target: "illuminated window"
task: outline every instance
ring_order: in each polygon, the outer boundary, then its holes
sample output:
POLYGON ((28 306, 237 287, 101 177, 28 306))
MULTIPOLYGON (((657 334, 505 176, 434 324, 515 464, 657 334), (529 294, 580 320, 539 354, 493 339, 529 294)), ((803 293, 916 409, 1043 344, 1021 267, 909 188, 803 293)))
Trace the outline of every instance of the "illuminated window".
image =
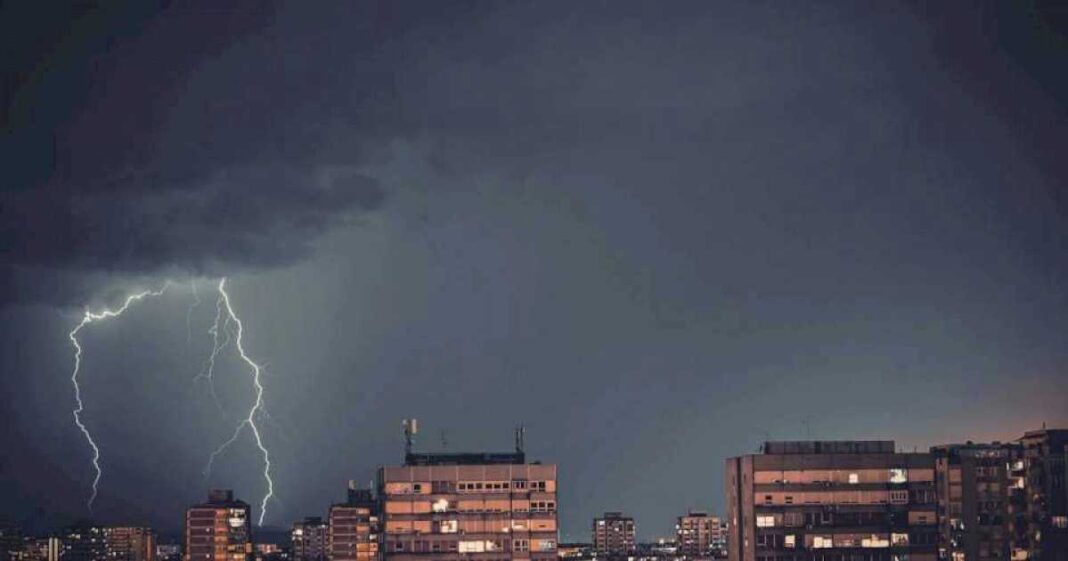
POLYGON ((756 518, 756 526, 762 528, 775 527, 775 520, 773 515, 758 515, 756 518))
POLYGON ((458 522, 455 520, 444 520, 439 522, 439 533, 456 533, 458 530, 458 522))
POLYGON ((891 545, 896 546, 905 546, 909 545, 909 535, 906 533, 892 533, 891 536, 891 545))
POLYGON ((796 548, 796 539, 794 534, 789 534, 784 537, 784 548, 796 548))
POLYGON ((908 480, 907 475, 907 470, 903 468, 891 468, 889 471, 889 482, 897 484, 902 483, 907 483, 908 480))
POLYGON ((860 482, 859 479, 859 474, 857 473, 850 473, 848 476, 848 482, 851 484, 857 484, 860 482))

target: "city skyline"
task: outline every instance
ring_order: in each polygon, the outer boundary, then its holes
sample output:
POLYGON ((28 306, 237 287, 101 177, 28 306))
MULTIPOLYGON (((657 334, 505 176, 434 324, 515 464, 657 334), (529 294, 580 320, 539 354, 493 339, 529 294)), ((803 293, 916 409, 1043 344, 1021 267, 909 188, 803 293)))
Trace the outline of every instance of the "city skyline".
POLYGON ((618 510, 636 518, 640 540, 672 535, 676 517, 693 509, 724 515, 723 458, 751 454, 766 440, 895 440, 902 452, 964 442, 1012 441, 1031 429, 1068 426, 1068 198, 1068 32, 1062 12, 1046 0, 998 2, 781 5, 736 1, 617 2, 335 1, 275 4, 244 0, 214 4, 111 2, 47 6, 20 0, 0 5, 5 110, 0 149, 0 427, 0 516, 44 529, 84 519, 168 528, 210 488, 233 489, 265 527, 284 528, 343 499, 347 481, 371 482, 379 467, 403 461, 402 418, 419 418, 416 452, 509 452, 513 426, 524 425, 528 455, 560 467, 560 539, 583 541, 593 517, 618 510))

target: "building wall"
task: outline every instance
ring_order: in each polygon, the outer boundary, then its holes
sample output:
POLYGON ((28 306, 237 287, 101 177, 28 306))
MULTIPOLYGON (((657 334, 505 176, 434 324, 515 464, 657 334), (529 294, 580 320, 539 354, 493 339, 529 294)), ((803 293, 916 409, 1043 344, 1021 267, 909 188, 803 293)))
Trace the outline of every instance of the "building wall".
POLYGON ((372 505, 341 504, 332 506, 329 515, 329 551, 328 558, 332 561, 376 561, 381 557, 380 550, 381 528, 377 508, 372 505))
POLYGON ((786 443, 769 443, 765 449, 783 450, 788 453, 751 455, 727 460, 726 476, 728 511, 729 557, 732 561, 850 559, 854 557, 871 561, 892 561, 906 557, 911 561, 934 561, 936 557, 937 523, 933 458, 928 454, 902 454, 885 452, 893 443, 878 442, 786 443))
POLYGON ((1020 441, 1023 456, 1016 472, 1024 477, 1026 489, 1020 509, 1022 516, 1016 517, 1019 532, 1014 533, 1013 549, 1021 556, 1025 551, 1029 560, 1048 561, 1068 561, 1068 458, 1068 430, 1043 430, 1027 432, 1020 441))
POLYGON ((184 539, 184 561, 251 561, 253 554, 249 504, 238 501, 216 504, 204 504, 191 507, 186 512, 184 539))
POLYGON ((594 519, 592 529, 592 539, 595 553, 600 556, 626 556, 633 555, 637 551, 636 526, 633 518, 617 513, 607 513, 602 517, 594 519))
POLYGON ((292 556, 295 561, 324 561, 328 558, 329 542, 329 524, 320 518, 307 518, 302 521, 294 524, 291 533, 292 556))
POLYGON ((711 516, 706 513, 691 513, 685 516, 678 517, 676 525, 676 539, 678 555, 688 558, 711 558, 713 535, 719 530, 719 518, 711 516))
POLYGON ((108 527, 105 531, 105 540, 107 552, 108 561, 155 561, 155 536, 151 529, 142 527, 108 527))
POLYGON ((935 459, 939 522, 939 551, 941 558, 952 561, 1007 560, 1011 557, 1010 538, 1012 531, 1011 500, 1013 495, 1023 492, 1022 486, 1023 478, 1011 476, 1010 466, 1019 456, 1020 446, 1013 444, 972 444, 936 446, 931 451, 935 459))
POLYGON ((536 464, 495 464, 491 465, 423 465, 389 466, 380 469, 378 478, 384 530, 384 554, 389 561, 442 560, 483 560, 528 559, 535 561, 555 561, 558 541, 557 512, 556 466, 536 464))

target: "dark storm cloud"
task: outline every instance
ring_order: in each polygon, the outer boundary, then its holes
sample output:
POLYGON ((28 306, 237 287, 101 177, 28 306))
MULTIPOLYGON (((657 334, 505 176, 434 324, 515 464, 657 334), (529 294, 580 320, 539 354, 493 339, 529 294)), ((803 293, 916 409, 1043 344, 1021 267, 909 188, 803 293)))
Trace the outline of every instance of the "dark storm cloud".
MULTIPOLYGON (((353 216, 355 212, 375 210, 383 204, 384 194, 375 181, 355 171, 341 168, 298 168, 282 165, 265 164, 212 170, 209 176, 177 186, 53 193, 35 191, 5 192, 0 220, 5 241, 0 257, 33 284, 14 287, 21 290, 41 288, 36 272, 44 275, 49 270, 122 273, 140 275, 151 273, 222 274, 228 271, 285 265, 306 256, 315 237, 353 216)), ((67 297, 53 285, 47 291, 37 290, 36 296, 67 297)), ((139 186, 155 184, 152 178, 137 177, 129 181, 139 186)), ((14 295, 25 300, 26 293, 14 295)))
POLYGON ((65 305, 83 298, 97 286, 93 274, 115 277, 161 274, 216 274, 291 264, 308 255, 319 234, 382 206, 386 193, 377 182, 355 168, 360 157, 351 152, 329 162, 316 156, 314 142, 300 130, 321 125, 322 115, 300 115, 300 100, 314 85, 281 76, 279 56, 262 45, 231 60, 225 57, 240 40, 253 40, 271 20, 271 11, 254 4, 187 10, 175 6, 158 12, 120 4, 55 13, 15 3, 5 8, 7 91, 2 147, 5 157, 5 179, 0 195, 0 228, 4 302, 42 300, 65 305))
MULTIPOLYGON (((822 438, 893 437, 920 444, 982 432, 1007 438, 1046 419, 1064 419, 1065 231, 1063 188, 1068 182, 1063 28, 1044 3, 773 3, 769 2, 308 2, 199 11, 175 3, 160 12, 130 7, 74 15, 58 29, 27 26, 51 54, 18 59, 19 83, 4 137, 3 227, 6 297, 81 304, 95 295, 114 303, 126 284, 157 282, 163 274, 257 272, 233 280, 251 351, 267 363, 270 416, 297 438, 268 429, 281 496, 271 524, 322 511, 349 480, 397 458, 396 417, 411 414, 453 430, 464 447, 490 449, 517 419, 530 422, 532 455, 561 464, 563 537, 579 538, 597 511, 627 509, 640 518, 642 533, 665 530, 684 507, 719 509, 722 457, 752 450, 765 432, 792 438, 807 415, 822 438), (388 203, 370 228, 343 227, 388 203)), ((224 435, 208 401, 160 399, 187 389, 181 373, 196 369, 213 309, 182 289, 92 333, 86 357, 87 403, 111 462, 102 489, 102 516, 137 518, 129 506, 152 498, 153 524, 170 527, 183 507, 201 496, 200 458, 224 435), (116 403, 132 383, 145 395, 116 403), (150 482, 163 470, 184 484, 150 482), (127 434, 149 421, 155 432, 127 434)), ((8 331, 0 355, 17 442, 2 449, 34 449, 0 477, 0 492, 23 487, 15 512, 51 497, 56 512, 82 513, 76 485, 58 486, 33 474, 41 457, 85 485, 84 444, 54 395, 69 395, 69 319, 42 309, 1 309, 8 331)), ((234 453, 234 472, 216 479, 251 499, 261 484, 256 457, 234 453)), ((20 28, 3 16, 5 40, 20 28)))

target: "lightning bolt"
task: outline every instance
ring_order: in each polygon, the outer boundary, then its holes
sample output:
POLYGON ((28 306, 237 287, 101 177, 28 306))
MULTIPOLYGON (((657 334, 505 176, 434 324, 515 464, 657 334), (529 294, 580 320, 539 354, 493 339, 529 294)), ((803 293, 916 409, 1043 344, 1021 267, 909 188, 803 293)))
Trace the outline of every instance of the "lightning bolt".
POLYGON ((221 293, 216 302, 216 315, 213 325, 208 332, 212 336, 213 344, 212 350, 201 371, 193 380, 194 384, 201 379, 207 379, 210 393, 221 414, 223 410, 214 386, 214 370, 216 360, 219 354, 231 341, 231 336, 229 328, 230 318, 229 314, 224 317, 223 311, 225 302, 221 293), (225 334, 225 338, 220 344, 220 330, 225 334))
MULTIPOLYGON (((235 313, 226 289, 226 278, 221 278, 217 288, 219 295, 216 323, 213 327, 213 336, 218 336, 219 319, 225 307, 224 327, 230 323, 235 326, 233 339, 235 347, 240 357, 251 369, 255 391, 255 401, 248 414, 237 426, 232 436, 212 453, 205 469, 205 475, 210 473, 214 459, 237 440, 246 427, 251 431, 256 445, 262 454, 264 462, 263 476, 267 483, 267 492, 262 499, 258 525, 262 526, 266 513, 267 505, 274 493, 274 484, 270 473, 271 465, 269 451, 265 446, 256 420, 257 414, 264 414, 263 403, 264 388, 261 381, 262 367, 249 357, 243 346, 243 323, 235 313)), ((210 359, 213 367, 216 350, 210 359)))
POLYGON ((75 350, 74 357, 74 366, 71 378, 76 404, 73 414, 75 424, 85 437, 92 450, 92 464, 96 473, 92 485, 92 491, 86 506, 91 510, 98 492, 98 484, 102 475, 102 470, 99 462, 100 458, 100 451, 90 432, 81 419, 81 414, 84 410, 78 379, 80 369, 82 349, 77 337, 79 332, 88 325, 95 322, 120 316, 133 304, 148 297, 158 297, 169 287, 169 282, 165 282, 161 288, 154 291, 148 290, 129 295, 118 309, 105 309, 99 312, 93 312, 87 309, 84 314, 81 321, 69 332, 68 336, 75 350))

